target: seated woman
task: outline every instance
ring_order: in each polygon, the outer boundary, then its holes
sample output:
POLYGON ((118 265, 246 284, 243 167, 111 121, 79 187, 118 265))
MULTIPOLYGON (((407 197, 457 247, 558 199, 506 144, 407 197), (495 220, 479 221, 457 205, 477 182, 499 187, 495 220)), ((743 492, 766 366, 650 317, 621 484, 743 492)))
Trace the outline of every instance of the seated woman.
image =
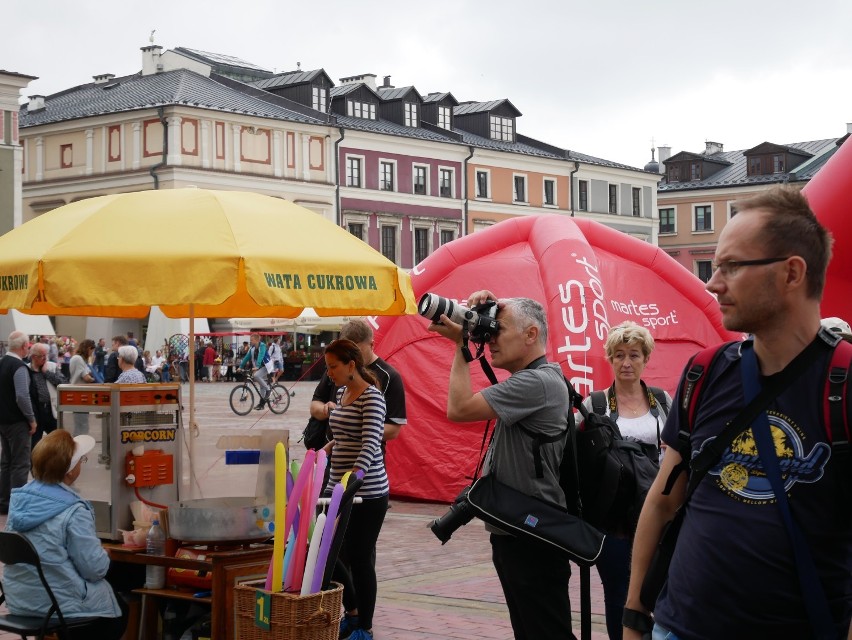
MULTIPOLYGON (((82 639, 115 640, 121 638, 127 625, 128 607, 105 578, 110 567, 110 561, 97 536, 92 508, 71 486, 79 476, 87 454, 95 445, 95 439, 85 434, 73 438, 67 430, 59 429, 44 436, 32 452, 33 480, 12 492, 6 530, 19 532, 28 538, 39 554, 45 574, 65 618, 98 617, 92 624, 70 630, 72 640, 82 639)), ((26 565, 4 566, 4 584, 9 612, 19 615, 44 615, 52 605, 34 568, 26 565)))

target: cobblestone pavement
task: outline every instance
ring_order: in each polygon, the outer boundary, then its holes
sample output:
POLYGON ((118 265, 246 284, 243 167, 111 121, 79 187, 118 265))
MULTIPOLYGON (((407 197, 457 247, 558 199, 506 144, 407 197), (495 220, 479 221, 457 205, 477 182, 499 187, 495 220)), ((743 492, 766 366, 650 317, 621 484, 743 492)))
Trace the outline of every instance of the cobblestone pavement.
MULTIPOLYGON (((428 638, 471 640, 511 640, 512 634, 504 598, 490 558, 488 535, 480 521, 476 520, 458 530, 444 547, 427 528, 431 520, 445 512, 448 505, 393 500, 378 541, 377 564, 379 594, 374 623, 375 640, 424 640, 428 638)), ((265 411, 254 411, 244 418, 234 415, 228 406, 228 395, 234 384, 222 382, 196 384, 196 421, 199 435, 193 441, 195 475, 190 477, 188 463, 184 463, 184 484, 193 498, 232 495, 253 495, 257 469, 251 466, 225 466, 222 436, 252 435, 263 429, 290 429, 290 458, 300 458, 305 450, 297 441, 307 420, 309 404, 315 382, 283 383, 294 391, 290 409, 280 417, 265 411)), ((599 640, 606 638, 603 616, 603 593, 593 570, 592 600, 593 638, 599 640)), ((576 630, 579 625, 579 572, 572 579, 571 598, 576 630)), ((187 385, 183 385, 184 422, 189 422, 187 385)), ((0 633, 0 640, 10 640, 16 636, 0 633)), ((0 516, 0 526, 5 526, 5 516, 0 516)))

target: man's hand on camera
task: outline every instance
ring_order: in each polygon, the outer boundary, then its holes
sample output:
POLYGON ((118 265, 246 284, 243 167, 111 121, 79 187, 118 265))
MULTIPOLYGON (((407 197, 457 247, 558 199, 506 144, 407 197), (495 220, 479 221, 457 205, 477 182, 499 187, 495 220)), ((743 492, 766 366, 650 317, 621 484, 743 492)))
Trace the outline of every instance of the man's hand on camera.
POLYGON ((440 319, 440 323, 432 323, 428 326, 428 330, 439 334, 448 339, 453 341, 458 344, 461 344, 462 338, 462 329, 461 325, 454 322, 445 315, 441 315, 440 319))
MULTIPOLYGON (((468 301, 467 308, 472 308, 478 305, 492 301, 497 302, 498 300, 497 296, 492 292, 488 290, 481 290, 470 294, 468 301)), ((498 308, 504 307, 503 303, 498 302, 498 308)))

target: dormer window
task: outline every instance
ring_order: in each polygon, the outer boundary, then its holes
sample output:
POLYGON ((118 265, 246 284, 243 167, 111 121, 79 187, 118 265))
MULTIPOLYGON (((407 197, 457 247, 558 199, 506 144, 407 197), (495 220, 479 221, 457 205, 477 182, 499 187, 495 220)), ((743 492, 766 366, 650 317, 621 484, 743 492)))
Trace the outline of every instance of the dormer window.
POLYGON ((748 175, 759 175, 762 173, 761 168, 761 157, 753 157, 748 159, 748 175))
POLYGON ((773 168, 773 173, 782 173, 785 171, 785 167, 784 158, 783 154, 776 154, 772 156, 773 168))
POLYGON ((418 127, 417 103, 413 103, 405 102, 404 105, 404 112, 405 126, 410 127, 418 127))
POLYGON ((701 180, 701 164, 698 162, 693 162, 690 166, 690 173, 691 177, 690 179, 694 181, 701 180))
POLYGON ((512 142, 514 141, 514 132, 513 119, 490 115, 490 127, 491 139, 512 142))
POLYGON ((451 123, 451 107, 445 106, 439 106, 437 116, 437 125, 442 128, 449 130, 453 129, 452 128, 451 123))
POLYGON ((312 87, 312 108, 324 113, 327 112, 327 93, 326 89, 319 87, 312 87))
POLYGON ((347 115, 354 117, 375 120, 376 118, 376 105, 372 103, 366 103, 352 100, 347 102, 347 115))
POLYGON ((668 168, 668 178, 669 182, 680 182, 680 165, 673 165, 668 168))

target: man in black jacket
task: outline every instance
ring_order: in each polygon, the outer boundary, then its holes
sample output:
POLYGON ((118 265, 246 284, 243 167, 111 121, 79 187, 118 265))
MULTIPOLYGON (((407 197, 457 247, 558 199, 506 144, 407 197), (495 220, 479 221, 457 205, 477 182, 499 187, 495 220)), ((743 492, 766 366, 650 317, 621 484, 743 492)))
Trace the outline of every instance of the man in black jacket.
MULTIPOLYGON (((104 383, 115 383, 121 372, 118 362, 118 349, 128 344, 128 339, 122 335, 118 335, 112 338, 112 349, 107 360, 106 368, 104 378, 104 383)), ((146 373, 143 360, 141 355, 137 355, 137 359, 134 367, 141 372, 144 376, 146 373)))

